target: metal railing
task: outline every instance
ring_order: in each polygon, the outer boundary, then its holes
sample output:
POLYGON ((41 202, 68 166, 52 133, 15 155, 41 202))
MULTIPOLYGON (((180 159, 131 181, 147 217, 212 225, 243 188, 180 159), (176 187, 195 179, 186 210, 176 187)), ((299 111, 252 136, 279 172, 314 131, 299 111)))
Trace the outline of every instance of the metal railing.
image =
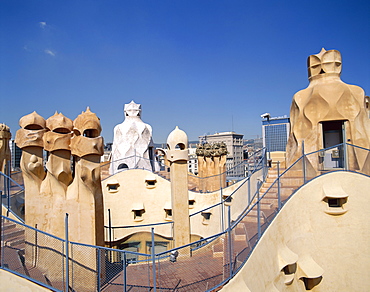
MULTIPOLYGON (((345 144, 303 155, 292 165, 282 172, 278 166, 276 170, 276 179, 272 181, 270 186, 261 188, 261 191, 253 194, 241 213, 234 220, 232 212, 233 201, 227 206, 225 228, 221 232, 179 248, 158 252, 154 238, 155 228, 151 229, 152 239, 148 246, 148 253, 141 253, 68 242, 68 231, 64 239, 57 238, 4 216, 1 217, 1 268, 48 287, 54 291, 172 291, 212 291, 225 284, 241 269, 266 229, 296 190, 309 181, 320 175, 333 171, 348 171, 362 173, 356 157, 369 157, 369 149, 349 144, 345 144), (319 171, 314 173, 310 167, 313 163, 317 163, 319 171), (323 154, 319 151, 329 152, 330 156, 323 154), (331 159, 325 163, 325 159, 331 159)), ((68 229, 68 223, 66 219, 66 232, 68 229)))
MULTIPOLYGON (((241 165, 247 166, 246 177, 239 181, 239 185, 229 194, 223 193, 223 189, 220 182, 220 188, 214 192, 220 191, 219 201, 196 212, 190 214, 190 220, 202 222, 207 220, 209 220, 204 218, 205 214, 214 213, 220 213, 220 220, 219 225, 217 228, 217 232, 223 231, 226 219, 225 217, 227 204, 232 201, 236 202, 232 206, 233 219, 244 210, 245 212, 244 206, 248 205, 256 196, 259 187, 265 180, 267 173, 267 162, 266 149, 264 148, 257 151, 245 162, 241 165), (256 173, 259 177, 258 179, 262 181, 258 184, 255 178, 253 184, 251 181, 256 173)), ((168 222, 162 222, 149 224, 124 226, 111 226, 110 224, 105 226, 106 233, 105 238, 112 242, 112 238, 115 238, 114 234, 115 230, 132 228, 132 229, 137 231, 131 231, 129 234, 140 231, 150 231, 150 227, 155 226, 159 227, 161 225, 171 223, 169 220, 168 222)), ((214 178, 218 181, 221 180, 222 175, 227 173, 198 179, 203 180, 210 180, 214 178)), ((172 234, 172 227, 170 232, 165 232, 168 234, 172 234)), ((110 210, 108 210, 108 216, 110 217, 110 210)), ((109 217, 107 222, 111 222, 109 217)), ((205 226, 208 222, 204 222, 205 226)), ((158 228, 158 233, 161 233, 158 228)), ((170 244, 171 247, 174 244, 170 244)))
POLYGON ((247 159, 243 161, 237 165, 223 172, 214 175, 202 177, 189 173, 188 178, 189 182, 194 182, 197 187, 191 190, 193 191, 202 193, 203 192, 214 192, 226 187, 226 186, 230 186, 241 181, 267 165, 266 154, 266 150, 267 149, 263 148, 256 151, 247 159))
MULTIPOLYGON (((227 187, 247 177, 261 167, 261 163, 265 158, 264 156, 267 149, 263 148, 258 150, 257 150, 247 159, 235 166, 227 170, 215 175, 203 177, 200 177, 189 172, 188 178, 190 182, 193 182, 197 185, 191 190, 198 192, 210 192, 207 189, 207 181, 213 183, 213 187, 211 191, 216 191, 226 186, 221 182, 226 179, 227 181, 227 187)), ((101 166, 102 180, 107 179, 112 176, 111 171, 111 166, 123 165, 126 166, 114 171, 116 173, 132 169, 142 169, 153 172, 161 176, 167 180, 170 180, 169 175, 169 167, 160 161, 152 160, 136 155, 131 155, 133 156, 110 162, 103 163, 101 166), (140 165, 146 165, 141 167, 140 165)))
POLYGON ((9 216, 11 212, 18 220, 24 221, 24 214, 25 209, 24 202, 24 187, 11 177, 4 173, 0 172, 0 186, 1 202, 3 206, 7 209, 6 215, 9 216))

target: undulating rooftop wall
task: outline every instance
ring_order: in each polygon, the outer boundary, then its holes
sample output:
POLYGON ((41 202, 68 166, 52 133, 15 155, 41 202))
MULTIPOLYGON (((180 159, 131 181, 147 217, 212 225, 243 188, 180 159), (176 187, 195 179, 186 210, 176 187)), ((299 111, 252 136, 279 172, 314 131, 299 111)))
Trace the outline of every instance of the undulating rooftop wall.
POLYGON ((369 251, 370 233, 369 218, 370 202, 369 198, 370 178, 360 174, 339 171, 320 176, 299 189, 283 208, 261 238, 245 265, 221 291, 367 291, 369 286, 368 281, 370 274, 370 260, 369 251))

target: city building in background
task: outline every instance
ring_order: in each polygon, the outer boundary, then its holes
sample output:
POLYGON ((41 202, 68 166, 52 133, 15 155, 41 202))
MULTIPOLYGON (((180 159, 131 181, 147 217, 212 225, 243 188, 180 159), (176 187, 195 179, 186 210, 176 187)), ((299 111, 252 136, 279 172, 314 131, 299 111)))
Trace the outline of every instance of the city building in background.
POLYGON ((110 161, 111 157, 112 147, 113 143, 111 142, 109 142, 104 145, 104 153, 102 157, 101 158, 101 162, 106 162, 110 161))
POLYGON ((278 151, 286 151, 286 145, 288 140, 290 127, 289 119, 286 115, 278 117, 270 117, 270 114, 267 113, 260 116, 263 118, 262 127, 263 147, 266 147, 268 153, 278 151))
POLYGON ((243 161, 243 134, 237 134, 234 132, 222 132, 211 135, 200 136, 199 139, 200 143, 204 143, 206 142, 210 143, 221 142, 225 142, 228 151, 226 164, 227 176, 230 177, 236 177, 244 175, 244 167, 240 165, 243 161))
POLYGON ((11 140, 9 143, 11 154, 11 170, 14 171, 20 170, 20 162, 22 154, 22 150, 17 146, 14 140, 11 140))
POLYGON ((188 164, 188 172, 194 174, 194 175, 198 175, 198 159, 196 153, 196 144, 193 144, 189 143, 189 149, 188 147, 189 152, 188 157, 189 155, 188 164))

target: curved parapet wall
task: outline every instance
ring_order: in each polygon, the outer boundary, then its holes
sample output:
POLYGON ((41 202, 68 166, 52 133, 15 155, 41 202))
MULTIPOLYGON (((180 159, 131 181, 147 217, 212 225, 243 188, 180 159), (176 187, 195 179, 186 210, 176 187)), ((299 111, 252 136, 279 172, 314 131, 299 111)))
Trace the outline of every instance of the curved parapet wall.
POLYGON ((10 272, 1 269, 0 272, 1 291, 17 291, 38 292, 47 292, 54 291, 47 288, 43 287, 24 278, 10 272))
POLYGON ((221 291, 237 291, 237 289, 245 291, 303 291, 307 290, 318 291, 367 291, 370 266, 369 246, 370 239, 369 216, 369 198, 370 178, 360 174, 345 172, 334 172, 319 177, 299 189, 279 213, 261 238, 245 265, 221 291))
MULTIPOLYGON (((169 223, 154 226, 156 234, 166 237, 172 237, 172 221, 171 182, 158 175, 146 170, 138 169, 133 169, 120 172, 102 181, 102 188, 104 199, 105 225, 106 227, 105 240, 114 242, 113 245, 121 243, 121 241, 135 233, 142 232, 150 232, 152 226, 139 226, 156 223, 169 223), (108 233, 109 217, 112 226, 111 239, 108 233), (123 226, 132 226, 132 228, 123 228, 123 226)), ((191 229, 191 235, 195 235, 201 237, 207 237, 221 232, 221 212, 220 201, 226 199, 230 194, 231 197, 224 207, 226 211, 229 204, 231 208, 231 216, 232 220, 236 220, 248 204, 248 198, 252 198, 256 192, 258 187, 258 180, 262 174, 262 170, 258 171, 249 178, 250 184, 247 178, 219 191, 203 193, 188 191, 189 200, 188 205, 190 215, 191 229)))

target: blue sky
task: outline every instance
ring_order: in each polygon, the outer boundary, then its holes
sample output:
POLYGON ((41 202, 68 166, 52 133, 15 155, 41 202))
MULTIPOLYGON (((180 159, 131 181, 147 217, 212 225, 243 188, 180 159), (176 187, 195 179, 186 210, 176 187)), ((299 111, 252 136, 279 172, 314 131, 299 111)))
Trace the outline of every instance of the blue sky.
POLYGON ((261 135, 261 113, 270 112, 272 116, 288 115, 293 94, 308 86, 306 60, 309 55, 318 53, 322 47, 339 50, 342 54, 342 80, 347 83, 359 85, 370 95, 370 1, 190 1, 146 1, 102 0, 98 1, 0 0, 0 121, 10 126, 14 138, 19 118, 35 110, 46 119, 57 111, 74 120, 88 105, 101 119, 105 141, 112 142, 114 126, 123 121, 123 105, 133 100, 142 105, 142 120, 153 127, 154 143, 164 143, 169 133, 177 126, 186 131, 190 140, 196 140, 201 135, 233 130, 247 138, 255 138, 261 135))

